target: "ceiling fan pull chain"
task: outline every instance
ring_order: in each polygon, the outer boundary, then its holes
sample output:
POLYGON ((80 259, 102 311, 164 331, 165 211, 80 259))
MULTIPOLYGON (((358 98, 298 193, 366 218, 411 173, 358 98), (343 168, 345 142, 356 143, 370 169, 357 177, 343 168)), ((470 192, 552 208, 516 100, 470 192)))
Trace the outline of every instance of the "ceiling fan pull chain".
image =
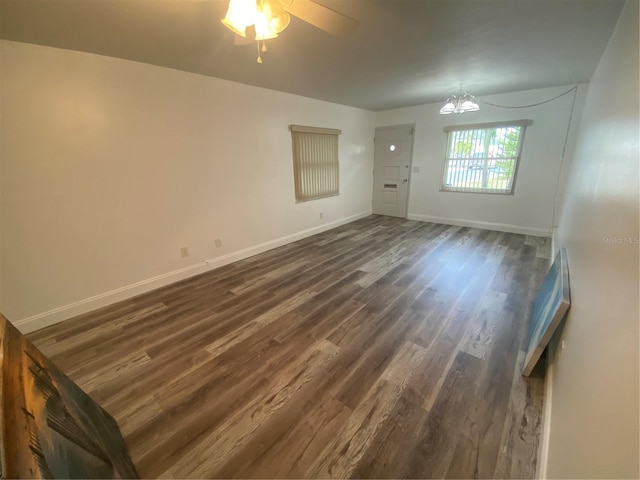
POLYGON ((262 41, 262 46, 261 50, 264 54, 265 52, 266 54, 267 50, 266 44, 264 38, 262 41))
POLYGON ((260 49, 260 43, 259 41, 255 42, 257 43, 258 54, 257 61, 258 64, 262 64, 262 61, 260 49))

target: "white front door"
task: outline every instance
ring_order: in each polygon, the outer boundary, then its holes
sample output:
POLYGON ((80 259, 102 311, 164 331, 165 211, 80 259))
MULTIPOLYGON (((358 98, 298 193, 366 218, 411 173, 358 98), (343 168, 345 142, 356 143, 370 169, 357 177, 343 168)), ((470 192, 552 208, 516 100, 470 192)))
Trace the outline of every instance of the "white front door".
POLYGON ((375 138, 374 164, 373 203, 373 213, 378 214, 405 218, 407 214, 407 207, 413 143, 413 126, 399 126, 397 127, 385 127, 376 129, 375 138))

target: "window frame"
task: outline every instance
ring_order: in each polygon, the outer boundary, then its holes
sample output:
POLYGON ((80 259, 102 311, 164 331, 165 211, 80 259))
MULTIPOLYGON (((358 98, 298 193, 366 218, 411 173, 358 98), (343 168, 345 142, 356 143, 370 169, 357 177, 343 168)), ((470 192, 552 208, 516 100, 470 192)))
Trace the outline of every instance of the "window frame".
MULTIPOLYGON (((293 172, 294 180, 294 193, 296 203, 306 202, 340 195, 340 172, 339 149, 339 137, 343 131, 336 129, 297 125, 290 125, 292 144, 293 172), (332 137, 332 145, 314 145, 324 152, 329 146, 330 154, 324 159, 314 159, 305 165, 304 160, 300 158, 297 147, 304 137, 296 138, 296 134, 328 136, 332 137), (305 167, 316 169, 310 174, 305 175, 304 171, 305 167), (317 194, 307 193, 314 188, 320 190, 317 194)), ((317 151, 311 153, 318 155, 317 151)))
MULTIPOLYGON (((439 192, 456 193, 470 193, 486 195, 514 195, 515 189, 525 137, 526 127, 533 124, 533 120, 514 120, 510 121, 505 121, 486 123, 471 124, 447 126, 443 129, 446 135, 444 160, 442 164, 439 192), (520 131, 513 169, 513 173, 509 190, 502 190, 479 187, 447 187, 445 183, 449 170, 451 160, 456 160, 451 157, 451 150, 452 146, 451 137, 452 132, 496 129, 508 127, 519 127, 520 131)), ((483 162, 491 159, 485 154, 482 158, 483 162)))

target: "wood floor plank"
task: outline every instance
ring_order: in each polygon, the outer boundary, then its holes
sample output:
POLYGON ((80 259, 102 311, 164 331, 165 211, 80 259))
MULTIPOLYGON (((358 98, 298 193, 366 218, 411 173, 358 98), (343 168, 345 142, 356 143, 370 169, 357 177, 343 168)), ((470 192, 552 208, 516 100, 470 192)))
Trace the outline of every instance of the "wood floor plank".
POLYGON ((378 434, 367 450, 360 461, 350 474, 350 478, 401 478, 403 466, 408 464, 411 454, 419 440, 418 436, 419 430, 415 427, 425 423, 429 413, 419 406, 401 396, 387 419, 380 429, 378 434))
POLYGON ((498 458, 493 477, 498 478, 536 478, 536 464, 535 460, 540 441, 540 426, 542 418, 542 401, 544 385, 544 379, 539 376, 533 376, 526 378, 521 376, 521 366, 526 352, 521 351, 514 369, 513 381, 507 416, 505 421, 498 458))
POLYGON ((543 390, 543 378, 522 379, 519 372, 532 302, 547 269, 549 254, 548 239, 373 215, 32 333, 30 338, 117 419, 141 477, 176 478, 444 478, 533 478, 536 468, 543 390))
POLYGON ((297 363, 291 365, 282 372, 268 389, 264 389, 262 394, 255 397, 241 409, 237 411, 208 436, 204 438, 176 463, 172 468, 172 472, 194 478, 204 478, 213 470, 219 468, 226 458, 245 443, 252 433, 257 429, 278 410, 283 408, 289 398, 294 395, 306 383, 312 381, 324 364, 337 354, 339 349, 328 341, 320 340, 297 359, 297 363))
POLYGON ((463 352, 459 352, 447 374, 446 379, 439 392, 436 400, 424 424, 420 427, 416 446, 412 452, 411 457, 403 467, 401 476, 405 478, 443 478, 455 454, 455 447, 464 431, 462 429, 464 418, 460 413, 467 410, 477 400, 474 390, 467 388, 469 384, 473 384, 480 366, 480 360, 463 352))
POLYGON ((237 459, 237 463, 231 470, 234 478, 302 478, 327 445, 344 426, 351 413, 350 409, 331 397, 326 397, 312 405, 309 412, 277 441, 272 441, 271 447, 259 456, 250 455, 242 459, 237 459))
POLYGON ((347 478, 363 457, 383 424, 393 410, 413 372, 424 356, 424 350, 415 344, 405 343, 398 351, 387 367, 379 376, 375 384, 370 387, 358 407, 349 417, 345 428, 328 444, 315 462, 306 473, 304 477, 315 478, 347 478))
MULTIPOLYGON (((389 364, 393 362, 404 344, 405 333, 415 326, 415 313, 407 312, 398 319, 392 326, 392 330, 384 333, 353 366, 342 383, 338 384, 334 394, 337 399, 352 409, 356 409, 367 393, 380 378, 384 378, 386 370, 390 368, 389 364)), ((399 379, 402 383, 403 391, 406 382, 410 376, 399 379)))
POLYGON ((499 327, 502 316, 502 310, 507 295, 493 291, 488 291, 482 297, 476 317, 472 323, 469 333, 462 350, 481 359, 485 357, 491 348, 496 329, 499 327))

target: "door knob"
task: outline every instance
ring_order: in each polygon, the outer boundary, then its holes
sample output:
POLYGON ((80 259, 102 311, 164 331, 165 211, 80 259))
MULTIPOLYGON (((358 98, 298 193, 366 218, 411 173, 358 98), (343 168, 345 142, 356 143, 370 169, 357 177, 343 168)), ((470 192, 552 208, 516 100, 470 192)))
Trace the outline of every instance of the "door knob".
POLYGON ((407 183, 408 181, 408 179, 403 179, 403 183, 407 183))

